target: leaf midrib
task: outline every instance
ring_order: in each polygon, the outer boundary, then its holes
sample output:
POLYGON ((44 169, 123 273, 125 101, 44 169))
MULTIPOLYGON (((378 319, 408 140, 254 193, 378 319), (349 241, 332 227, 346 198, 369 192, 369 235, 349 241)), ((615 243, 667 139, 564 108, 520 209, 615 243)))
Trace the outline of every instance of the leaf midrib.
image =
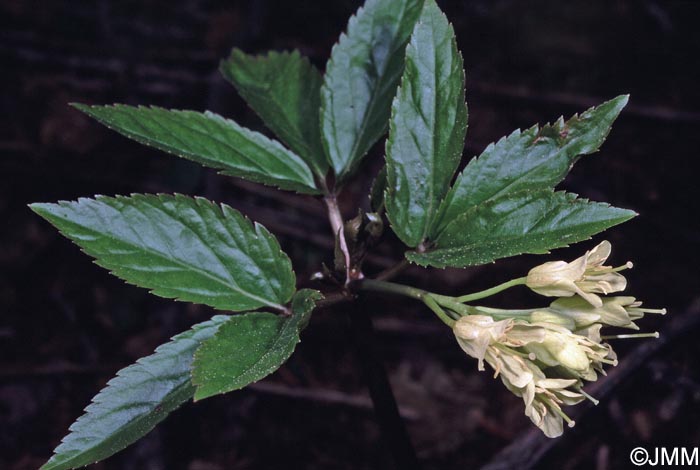
MULTIPOLYGON (((440 248, 438 239, 438 247, 428 253, 440 254, 459 253, 470 251, 479 246, 494 246, 506 242, 510 242, 526 236, 533 236, 532 232, 528 232, 524 234, 517 234, 510 236, 499 236, 496 241, 490 241, 496 237, 485 238, 483 242, 475 242, 460 244, 459 246, 440 248)), ((575 227, 563 228, 559 228, 549 231, 548 233, 558 234, 569 231, 578 227, 588 226, 615 221, 623 221, 629 217, 622 215, 610 218, 605 221, 594 221, 596 222, 585 221, 580 223, 575 227)), ((472 207, 458 218, 452 221, 448 226, 461 220, 468 218, 469 214, 476 212, 483 206, 494 201, 490 200, 472 207)), ((542 222, 546 216, 552 213, 556 208, 548 210, 546 214, 540 216, 532 226, 535 227, 542 222)), ((585 205, 580 205, 581 208, 592 207, 585 205)), ((572 208, 577 208, 577 204, 572 204, 572 208)), ((575 201, 584 201, 582 198, 575 201)), ((589 203, 595 205, 602 203, 589 203)), ((524 191, 525 194, 530 191, 524 191)))
POLYGON ((433 213, 435 204, 434 198, 437 175, 436 168, 436 149, 439 136, 436 130, 438 126, 437 121, 437 98, 438 92, 437 88, 438 80, 438 53, 436 48, 435 25, 433 15, 430 16, 431 25, 430 30, 434 63, 432 78, 433 82, 431 87, 433 94, 431 103, 432 107, 431 134, 432 138, 430 163, 431 169, 430 174, 432 183, 429 187, 428 204, 425 214, 424 224, 419 243, 422 243, 428 236, 431 223, 431 214, 433 213))
MULTIPOLYGON (((383 82, 386 77, 386 72, 391 60, 387 59, 384 64, 375 86, 371 92, 369 101, 360 127, 357 134, 359 138, 356 138, 350 152, 350 158, 343 173, 347 173, 353 166, 358 157, 356 154, 360 143, 364 140, 364 136, 367 131, 367 127, 369 124, 369 117, 372 113, 371 112, 374 108, 382 87, 378 85, 383 82)), ((405 18, 406 10, 406 3, 404 3, 400 14, 397 21, 397 33, 405 18)), ((396 52, 396 36, 395 36, 391 43, 390 52, 387 57, 393 56, 396 52)), ((373 16, 371 26, 375 25, 373 16)), ((370 40, 370 45, 372 44, 370 40)))
MULTIPOLYGON (((163 151, 193 160, 203 161, 220 170, 234 172, 257 172, 267 174, 267 169, 263 168, 256 160, 239 151, 228 142, 217 137, 215 133, 208 133, 193 127, 187 123, 176 121, 168 113, 175 113, 190 119, 187 113, 199 114, 206 119, 207 123, 236 133, 259 152, 267 154, 301 180, 292 179, 276 174, 267 175, 279 181, 285 181, 298 184, 315 189, 315 185, 309 186, 307 175, 299 174, 300 168, 288 165, 285 160, 277 158, 276 154, 253 140, 247 133, 267 139, 274 145, 275 141, 244 127, 235 128, 230 120, 212 113, 210 113, 225 122, 222 123, 204 113, 182 110, 172 110, 156 107, 137 107, 132 109, 154 112, 164 119, 183 127, 189 131, 203 136, 227 149, 229 153, 240 157, 245 162, 254 168, 252 169, 243 169, 215 155, 206 156, 196 153, 189 149, 178 148, 159 139, 155 139, 136 129, 127 130, 94 113, 93 108, 88 108, 91 112, 90 114, 109 128, 113 129, 135 140, 159 145, 163 151)), ((142 129, 147 129, 140 119, 124 111, 125 107, 113 107, 121 116, 125 116, 133 123, 142 129)), ((155 118, 152 122, 155 122, 170 135, 181 141, 180 136, 164 127, 159 118, 155 118)), ((282 151, 295 155, 290 151, 281 147, 282 151)))
MULTIPOLYGON (((238 125, 227 119, 214 113, 208 112, 211 114, 203 113, 209 123, 213 125, 219 124, 224 128, 238 133, 260 153, 265 153, 271 156, 284 167, 288 169, 295 175, 301 178, 305 184, 307 175, 298 173, 302 164, 295 162, 300 165, 290 166, 288 161, 283 159, 278 158, 279 151, 285 153, 292 157, 296 156, 290 151, 281 146, 273 151, 267 149, 251 137, 267 139, 271 145, 276 146, 277 142, 273 139, 270 139, 264 135, 238 125)), ((268 173, 267 169, 261 167, 259 163, 254 158, 247 155, 235 148, 226 140, 222 140, 215 135, 193 127, 188 127, 191 131, 203 136, 208 137, 223 146, 250 163, 262 173, 268 173)), ((166 113, 167 118, 173 123, 173 118, 166 113)), ((283 178, 278 175, 273 176, 285 180, 290 180, 287 178, 283 178)))
MULTIPOLYGON (((136 249, 136 251, 143 251, 155 257, 169 261, 183 268, 186 268, 212 280, 217 282, 224 287, 230 288, 234 291, 239 293, 245 297, 258 302, 266 306, 277 309, 284 309, 282 305, 269 301, 244 290, 237 285, 229 285, 227 281, 195 266, 190 265, 176 259, 172 259, 162 252, 156 251, 149 248, 137 245, 98 231, 71 221, 67 221, 82 229, 87 230, 93 234, 109 239, 136 249)), ((83 248, 86 252, 94 251, 83 248)), ((214 256, 220 259, 218 254, 215 253, 214 256)), ((195 233, 196 236, 201 239, 199 235, 195 233)), ((221 263, 225 267, 226 263, 221 263)))
MULTIPOLYGON (((238 373, 238 378, 242 377, 247 374, 258 364, 265 358, 269 356, 277 347, 289 327, 297 324, 293 320, 293 318, 289 318, 285 320, 283 324, 271 345, 269 349, 268 347, 263 354, 259 356, 255 363, 248 366, 239 374, 238 373)), ((243 387, 238 387, 235 389, 239 389, 243 387)))

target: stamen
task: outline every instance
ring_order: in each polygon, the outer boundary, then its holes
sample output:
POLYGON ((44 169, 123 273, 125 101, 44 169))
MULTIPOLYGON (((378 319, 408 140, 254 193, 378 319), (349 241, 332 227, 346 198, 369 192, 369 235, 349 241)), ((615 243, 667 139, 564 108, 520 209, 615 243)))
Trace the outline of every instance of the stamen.
POLYGON ((629 269, 632 269, 634 265, 633 264, 630 260, 623 265, 615 268, 609 269, 611 270, 607 272, 618 272, 629 269))
POLYGON ((668 314, 667 313, 667 309, 666 308, 658 309, 651 309, 636 307, 630 307, 626 309, 631 312, 650 313, 664 315, 668 314))
POLYGON ((644 333, 630 334, 610 335, 606 335, 600 337, 604 340, 615 339, 626 339, 649 338, 659 338, 659 332, 653 332, 651 333, 644 333))
POLYGON ((595 399, 595 398, 588 394, 582 389, 578 389, 579 393, 580 393, 587 399, 593 403, 597 406, 599 404, 599 400, 595 399))
POLYGON ((567 423, 568 427, 572 428, 573 427, 575 426, 575 421, 573 420, 557 406, 558 407, 554 407, 555 412, 563 418, 567 423))
POLYGON ((542 401, 543 401, 549 404, 551 409, 552 409, 567 422, 567 425, 571 428, 575 426, 575 421, 570 418, 566 413, 564 413, 558 405, 553 403, 550 399, 542 397, 542 401))

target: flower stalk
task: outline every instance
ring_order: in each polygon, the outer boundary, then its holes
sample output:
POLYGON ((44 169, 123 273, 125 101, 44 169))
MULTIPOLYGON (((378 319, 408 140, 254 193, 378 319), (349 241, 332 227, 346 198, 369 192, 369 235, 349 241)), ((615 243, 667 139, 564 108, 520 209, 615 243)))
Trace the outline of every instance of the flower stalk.
POLYGON ((503 283, 491 288, 481 291, 470 294, 464 295, 456 298, 456 302, 465 303, 485 298, 501 292, 515 286, 527 284, 527 277, 521 277, 503 283))

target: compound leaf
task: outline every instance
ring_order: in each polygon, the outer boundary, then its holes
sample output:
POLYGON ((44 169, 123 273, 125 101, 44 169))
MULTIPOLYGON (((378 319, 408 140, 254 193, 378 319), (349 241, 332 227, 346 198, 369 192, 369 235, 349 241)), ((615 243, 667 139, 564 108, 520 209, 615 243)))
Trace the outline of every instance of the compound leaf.
POLYGON ((44 203, 32 204, 31 208, 54 225, 66 236, 77 244, 100 265, 127 282, 150 289, 155 295, 208 305, 218 309, 240 311, 266 307, 279 308, 289 300, 295 291, 295 278, 289 258, 282 252, 276 239, 261 225, 252 223, 237 211, 226 205, 217 205, 203 198, 192 198, 181 195, 135 195, 130 196, 82 198, 74 202, 62 201, 56 204, 44 203))

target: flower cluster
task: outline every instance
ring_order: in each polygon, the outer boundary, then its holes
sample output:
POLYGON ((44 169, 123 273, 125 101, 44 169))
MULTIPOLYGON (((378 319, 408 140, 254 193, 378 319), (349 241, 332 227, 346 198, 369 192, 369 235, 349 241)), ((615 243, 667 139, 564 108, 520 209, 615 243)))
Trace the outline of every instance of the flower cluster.
POLYGON ((665 309, 658 310, 642 308, 636 298, 623 296, 602 298, 599 294, 618 292, 626 288, 626 279, 618 272, 631 266, 631 262, 619 268, 603 266, 611 251, 610 244, 606 241, 573 262, 558 261, 546 263, 531 270, 523 282, 534 291, 543 295, 558 298, 545 308, 528 310, 512 311, 474 307, 477 313, 460 316, 452 327, 460 347, 469 355, 477 359, 479 370, 484 370, 484 363, 488 363, 509 390, 524 401, 526 414, 549 438, 562 435, 564 420, 572 427, 574 423, 562 410, 561 406, 577 404, 587 398, 596 401, 583 391, 584 381, 595 381, 599 374, 605 374, 603 365, 617 365, 617 356, 610 345, 602 341, 600 330, 604 326, 638 329, 634 321, 643 317, 645 313, 665 313, 665 309))
POLYGON ((549 438, 563 434, 563 420, 573 423, 561 409, 561 405, 572 405, 580 402, 586 398, 581 389, 581 378, 594 379, 597 371, 602 371, 602 362, 614 362, 614 354, 610 348, 599 344, 584 336, 574 334, 565 328, 545 322, 530 323, 522 320, 509 319, 496 321, 491 316, 479 315, 462 316, 455 324, 454 332, 458 342, 465 352, 479 361, 479 370, 484 370, 484 362, 488 363, 510 391, 524 400, 526 414, 549 438), (559 378, 548 377, 544 371, 550 367, 559 367, 563 372, 559 378))

